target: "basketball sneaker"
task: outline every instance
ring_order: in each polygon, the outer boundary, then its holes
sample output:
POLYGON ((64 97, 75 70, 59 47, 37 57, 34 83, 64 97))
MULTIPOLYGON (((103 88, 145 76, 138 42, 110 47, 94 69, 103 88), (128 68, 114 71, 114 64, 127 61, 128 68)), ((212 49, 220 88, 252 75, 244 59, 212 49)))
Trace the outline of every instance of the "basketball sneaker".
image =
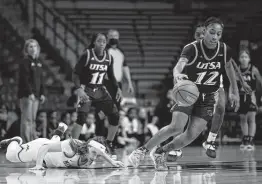
POLYGON ((142 147, 139 148, 135 150, 130 154, 128 158, 129 162, 133 167, 137 168, 142 160, 144 160, 145 156, 148 151, 148 150, 142 147))
POLYGON ((248 136, 244 136, 241 143, 240 148, 240 150, 244 150, 247 149, 249 143, 248 138, 248 136))
POLYGON ((56 130, 55 130, 53 135, 51 139, 53 141, 60 141, 61 139, 61 138, 68 128, 68 127, 65 123, 61 122, 60 122, 56 130))
POLYGON ((246 149, 249 151, 253 151, 255 148, 254 144, 253 137, 249 136, 249 139, 247 143, 246 149))
POLYGON ((153 160, 155 168, 158 171, 168 171, 168 168, 166 164, 166 153, 164 153, 164 152, 160 154, 156 153, 156 151, 157 147, 155 147, 150 153, 150 158, 153 160))
POLYGON ((111 141, 106 141, 107 153, 113 160, 117 160, 116 148, 115 147, 111 141))
POLYGON ((174 151, 170 151, 167 156, 167 162, 175 162, 177 159, 182 157, 182 150, 172 150, 174 151))
POLYGON ((20 146, 22 143, 23 142, 21 137, 15 136, 17 137, 14 137, 10 139, 6 139, 1 141, 0 144, 0 148, 3 149, 7 148, 9 144, 13 141, 17 141, 20 146))
POLYGON ((217 146, 215 142, 213 141, 210 142, 206 141, 202 143, 202 145, 205 150, 206 150, 206 154, 207 156, 212 158, 216 158, 216 148, 217 146))

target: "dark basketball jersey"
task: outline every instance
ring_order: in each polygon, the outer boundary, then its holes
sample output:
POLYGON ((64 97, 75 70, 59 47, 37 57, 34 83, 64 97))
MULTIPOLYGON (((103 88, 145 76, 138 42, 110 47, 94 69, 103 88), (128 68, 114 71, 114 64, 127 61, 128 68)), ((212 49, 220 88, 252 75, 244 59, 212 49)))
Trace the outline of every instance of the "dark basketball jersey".
MULTIPOLYGON (((222 74, 225 73, 225 63, 227 60, 227 48, 226 44, 222 42, 218 42, 218 46, 217 47, 214 51, 214 55, 213 53, 212 56, 207 56, 207 55, 204 49, 204 46, 201 39, 200 41, 196 41, 189 44, 185 46, 184 51, 186 47, 193 47, 193 49, 191 48, 189 52, 193 52, 192 56, 189 60, 185 68, 185 72, 188 76, 189 80, 193 81, 198 87, 200 92, 203 93, 211 93, 216 92, 219 88, 223 86, 223 81, 222 74)), ((185 56, 184 55, 182 51, 181 57, 185 56)))
POLYGON ((94 49, 87 49, 87 56, 86 63, 81 74, 80 79, 81 84, 83 84, 87 86, 94 86, 94 87, 103 85, 105 76, 111 63, 111 57, 106 50, 103 55, 104 56, 99 57, 95 55, 94 49))
MULTIPOLYGON (((255 91, 256 87, 256 80, 255 76, 252 71, 253 71, 253 67, 254 67, 251 63, 250 65, 249 63, 248 68, 242 69, 240 67, 241 74, 245 82, 250 86, 253 91, 255 91)), ((239 83, 241 82, 238 82, 238 86, 239 88, 240 94, 244 94, 245 92, 241 84, 239 83)))

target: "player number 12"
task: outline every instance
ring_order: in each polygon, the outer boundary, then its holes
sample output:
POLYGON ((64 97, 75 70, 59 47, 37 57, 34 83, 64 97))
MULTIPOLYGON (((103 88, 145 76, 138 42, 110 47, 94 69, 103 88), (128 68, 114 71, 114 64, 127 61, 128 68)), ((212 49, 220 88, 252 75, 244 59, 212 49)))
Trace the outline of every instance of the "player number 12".
POLYGON ((195 80, 195 84, 199 84, 210 85, 215 85, 216 83, 216 81, 213 81, 219 76, 219 72, 215 71, 211 72, 208 74, 209 78, 204 82, 202 83, 203 80, 207 73, 208 72, 205 72, 197 73, 198 77, 196 81, 195 80))
POLYGON ((106 72, 102 73, 97 72, 93 74, 92 75, 92 79, 90 83, 93 84, 102 84, 105 73, 106 72))

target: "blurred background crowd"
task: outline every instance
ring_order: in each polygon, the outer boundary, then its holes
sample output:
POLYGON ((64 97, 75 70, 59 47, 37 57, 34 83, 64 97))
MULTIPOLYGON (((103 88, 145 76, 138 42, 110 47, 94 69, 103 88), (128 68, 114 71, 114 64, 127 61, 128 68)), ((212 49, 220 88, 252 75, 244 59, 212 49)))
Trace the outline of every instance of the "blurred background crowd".
MULTIPOLYGON (((71 77, 72 69, 89 41, 89 37, 92 32, 101 31, 105 32, 109 29, 117 29, 120 33, 120 43, 125 52, 126 61, 130 69, 135 90, 134 94, 127 93, 126 81, 122 80, 124 98, 121 104, 120 119, 120 126, 115 141, 118 147, 122 148, 129 145, 138 146, 145 142, 161 128, 171 122, 172 114, 168 111, 173 104, 172 95, 172 69, 175 65, 182 47, 194 39, 195 26, 211 15, 219 16, 225 23, 225 33, 222 39, 238 52, 240 46, 244 46, 250 49, 252 62, 261 70, 261 42, 262 16, 260 7, 254 7, 253 12, 244 11, 247 4, 243 1, 237 5, 233 1, 223 2, 213 0, 206 3, 199 1, 122 1, 115 4, 76 0, 49 0, 45 1, 39 0, 4 0, 0 2, 1 6, 0 20, 1 24, 0 30, 1 34, 0 51, 1 95, 0 110, 0 139, 9 138, 20 134, 21 110, 19 106, 17 94, 18 66, 23 56, 22 51, 25 39, 34 38, 39 42, 41 49, 40 59, 44 65, 44 82, 47 90, 46 101, 38 110, 34 129, 34 138, 43 137, 51 138, 53 132, 57 127, 59 122, 65 122, 69 127, 63 139, 70 137, 71 129, 77 118, 77 113, 74 108, 67 107, 66 102, 71 94, 72 86, 71 77), (210 6, 210 12, 204 10, 206 6, 210 6)), ((108 122, 106 116, 92 108, 87 117, 81 133, 80 139, 85 140, 96 135, 106 136, 108 122)), ((226 114, 224 123, 220 133, 219 139, 222 143, 241 142, 241 131, 238 114, 229 110, 226 114)), ((261 86, 258 86, 257 97, 258 106, 257 123, 257 131, 261 131, 262 125, 261 86)), ((205 131, 194 144, 198 144, 207 135, 205 131)), ((262 141, 262 136, 256 133, 256 141, 262 141)))

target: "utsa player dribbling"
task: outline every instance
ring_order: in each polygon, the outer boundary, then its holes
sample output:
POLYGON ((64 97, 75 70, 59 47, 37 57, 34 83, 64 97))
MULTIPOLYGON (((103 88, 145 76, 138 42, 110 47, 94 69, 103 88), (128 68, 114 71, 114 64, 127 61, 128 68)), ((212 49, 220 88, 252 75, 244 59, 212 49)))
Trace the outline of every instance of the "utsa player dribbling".
POLYGON ((28 143, 22 144, 22 140, 20 137, 16 137, 9 139, 4 140, 0 142, 1 149, 7 149, 6 154, 6 159, 14 163, 19 163, 36 162, 36 166, 29 170, 42 170, 46 168, 90 168, 91 164, 95 161, 98 156, 101 156, 107 161, 111 164, 116 167, 124 167, 124 163, 111 159, 110 157, 106 152, 106 146, 105 141, 103 137, 95 137, 86 142, 81 141, 76 139, 68 139, 60 142, 60 138, 64 133, 68 127, 64 123, 60 123, 54 135, 51 140, 44 138, 39 138, 28 143))
POLYGON ((206 28, 203 39, 199 41, 191 43, 185 46, 178 62, 173 71, 174 78, 174 82, 187 78, 197 84, 200 92, 199 98, 195 104, 189 107, 185 107, 177 106, 174 110, 171 124, 163 128, 155 135, 143 146, 132 152, 129 158, 130 163, 135 167, 137 167, 145 156, 147 152, 151 151, 150 155, 157 170, 167 170, 166 161, 166 155, 169 151, 179 149, 184 147, 191 143, 205 128, 207 123, 212 119, 215 101, 215 96, 222 82, 220 78, 221 74, 226 72, 230 82, 232 90, 232 101, 237 107, 239 104, 239 97, 236 79, 234 69, 231 62, 232 57, 230 48, 224 43, 219 41, 221 39, 224 26, 221 20, 216 18, 210 17, 205 23, 206 28), (171 142, 164 146, 156 148, 160 143, 172 136, 178 131, 182 132, 190 116, 190 120, 187 129, 181 134, 175 137, 171 142))
POLYGON ((107 142, 110 148, 108 151, 113 155, 114 155, 112 142, 118 129, 119 119, 119 113, 117 108, 112 98, 106 89, 103 83, 106 73, 113 84, 115 89, 117 89, 116 98, 117 101, 121 99, 122 94, 117 82, 114 76, 113 69, 113 60, 111 56, 106 49, 107 40, 105 35, 103 33, 99 33, 92 36, 91 43, 84 53, 75 67, 74 82, 77 88, 76 93, 80 101, 78 109, 77 108, 78 113, 77 124, 74 125, 72 132, 72 138, 79 138, 81 131, 82 127, 86 120, 86 116, 90 109, 92 104, 98 111, 103 111, 106 116, 108 117, 109 123, 107 138, 107 142))
POLYGON ((256 114, 257 108, 255 92, 256 88, 256 82, 259 82, 261 86, 262 84, 262 79, 260 74, 258 70, 254 65, 250 63, 250 54, 248 50, 244 49, 240 51, 239 58, 241 74, 246 82, 251 86, 252 92, 251 94, 247 94, 241 85, 239 83, 240 99, 240 107, 239 111, 240 117, 240 121, 243 137, 242 144, 240 145, 240 149, 243 150, 254 150, 254 146, 253 139, 255 135, 256 131, 256 114))

